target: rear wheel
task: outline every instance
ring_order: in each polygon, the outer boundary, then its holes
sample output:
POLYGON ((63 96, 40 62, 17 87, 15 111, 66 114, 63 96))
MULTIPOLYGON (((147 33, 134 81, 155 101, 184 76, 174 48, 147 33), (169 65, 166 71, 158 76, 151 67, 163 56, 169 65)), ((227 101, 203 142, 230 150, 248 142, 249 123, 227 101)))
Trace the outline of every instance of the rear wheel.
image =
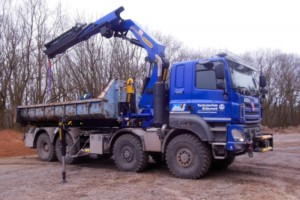
POLYGON ((207 174, 210 167, 212 158, 209 147, 204 143, 197 138, 196 136, 188 134, 183 134, 177 136, 168 144, 166 152, 166 159, 169 170, 177 177, 181 178, 190 179, 196 179, 202 177, 207 174))
MULTIPOLYGON (((74 143, 70 135, 68 134, 66 134, 66 152, 65 163, 67 164, 71 164, 75 162, 76 160, 75 156, 78 152, 79 150, 76 144, 75 146, 74 143)), ((61 153, 62 144, 59 138, 57 138, 55 144, 55 149, 57 157, 60 162, 62 162, 62 151, 61 153)))
POLYGON ((148 157, 147 153, 143 151, 143 149, 141 141, 135 136, 128 134, 119 137, 116 141, 113 148, 113 155, 117 168, 122 171, 137 172, 139 172, 145 169, 148 163, 148 157))
POLYGON ((49 137, 48 134, 44 133, 43 133, 38 137, 37 142, 37 152, 40 159, 40 160, 45 161, 54 161, 56 158, 55 153, 54 146, 51 142, 49 137))

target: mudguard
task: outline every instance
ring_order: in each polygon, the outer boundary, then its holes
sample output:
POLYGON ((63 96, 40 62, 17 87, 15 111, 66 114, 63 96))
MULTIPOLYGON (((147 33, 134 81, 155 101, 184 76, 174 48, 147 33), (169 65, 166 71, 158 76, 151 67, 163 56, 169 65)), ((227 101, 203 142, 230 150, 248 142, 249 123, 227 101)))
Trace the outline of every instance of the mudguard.
POLYGON ((203 141, 212 141, 213 139, 213 135, 208 125, 205 120, 201 117, 200 116, 188 113, 170 113, 169 122, 170 127, 176 129, 188 130, 194 133, 203 141))

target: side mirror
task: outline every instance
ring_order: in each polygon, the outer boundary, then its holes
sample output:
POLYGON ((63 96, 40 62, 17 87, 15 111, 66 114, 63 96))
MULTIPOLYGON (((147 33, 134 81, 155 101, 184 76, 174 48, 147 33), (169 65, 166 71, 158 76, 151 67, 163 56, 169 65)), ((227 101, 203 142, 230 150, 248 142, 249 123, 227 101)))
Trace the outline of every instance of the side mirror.
POLYGON ((218 79, 225 79, 224 66, 223 64, 219 64, 215 66, 215 71, 217 80, 218 79))
POLYGON ((264 88, 263 88, 260 90, 261 94, 267 94, 268 92, 268 90, 264 88))
POLYGON ((266 97, 267 92, 268 94, 268 90, 264 88, 261 88, 260 92, 261 94, 262 99, 265 99, 266 97))
POLYGON ((260 75, 259 78, 259 86, 263 88, 266 87, 266 77, 264 75, 260 75))

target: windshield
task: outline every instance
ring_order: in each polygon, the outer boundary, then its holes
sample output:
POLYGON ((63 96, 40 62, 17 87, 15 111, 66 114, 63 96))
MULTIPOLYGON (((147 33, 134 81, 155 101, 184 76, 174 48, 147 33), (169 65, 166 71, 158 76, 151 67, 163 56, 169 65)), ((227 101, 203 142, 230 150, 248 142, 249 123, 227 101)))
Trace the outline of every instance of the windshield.
POLYGON ((228 62, 230 69, 232 80, 233 88, 237 89, 240 91, 248 91, 257 92, 258 90, 256 79, 257 79, 257 72, 254 70, 250 68, 236 62, 229 60, 228 61, 228 62))

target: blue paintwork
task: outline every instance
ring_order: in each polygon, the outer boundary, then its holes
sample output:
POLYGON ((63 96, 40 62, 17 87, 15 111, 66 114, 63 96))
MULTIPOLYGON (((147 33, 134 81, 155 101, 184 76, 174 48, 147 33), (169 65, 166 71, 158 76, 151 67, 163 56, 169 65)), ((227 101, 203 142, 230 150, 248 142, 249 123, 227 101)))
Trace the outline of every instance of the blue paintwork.
MULTIPOLYGON (((220 121, 231 121, 231 107, 230 102, 224 98, 224 90, 218 90, 198 89, 195 85, 195 80, 196 76, 195 71, 196 71, 195 66, 199 60, 194 61, 184 62, 174 64, 171 71, 170 90, 170 110, 172 111, 173 104, 183 103, 186 104, 185 112, 189 110, 188 109, 192 108, 191 114, 196 114, 202 117, 207 118, 230 118, 230 120, 217 120, 220 121), (206 114, 205 108, 208 109, 215 109, 216 114, 212 114, 208 110, 206 114), (221 104, 224 104, 225 108, 221 110, 217 107, 221 104), (176 69, 179 65, 179 68, 185 68, 178 71, 180 72, 176 74, 176 69), (212 106, 206 107, 200 105, 207 105, 210 104, 212 106), (176 85, 178 81, 180 82, 180 84, 176 85), (181 83, 184 83, 183 86, 181 83), (183 73, 181 72, 183 69, 183 73)), ((221 61, 225 63, 224 58, 217 58, 213 59, 210 59, 210 61, 221 61)), ((231 86, 232 85, 227 84, 227 92, 231 86)), ((227 72, 226 79, 229 80, 227 72)), ((227 71, 227 68, 225 64, 226 70, 227 71)), ((210 121, 209 119, 205 121, 210 121)), ((215 119, 211 121, 216 121, 215 119)))

